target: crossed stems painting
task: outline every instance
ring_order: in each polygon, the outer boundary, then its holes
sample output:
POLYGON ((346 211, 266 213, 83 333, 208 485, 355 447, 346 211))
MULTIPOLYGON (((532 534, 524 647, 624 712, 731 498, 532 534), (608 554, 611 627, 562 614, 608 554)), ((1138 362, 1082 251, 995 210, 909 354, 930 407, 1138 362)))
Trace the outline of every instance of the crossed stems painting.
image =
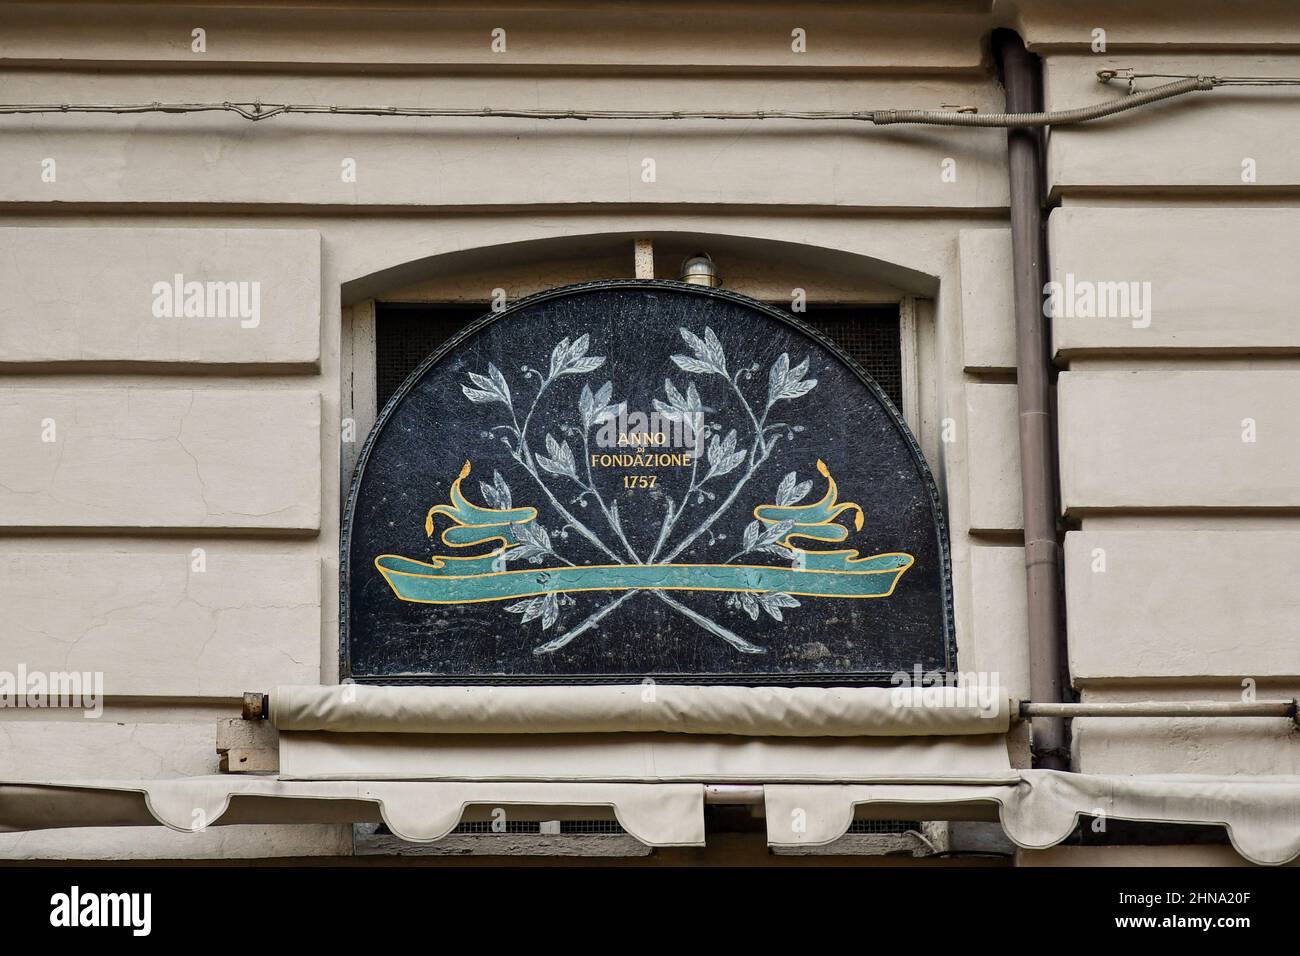
MULTIPOLYGON (((510 420, 492 427, 490 434, 504 444, 512 458, 535 483, 565 523, 555 537, 566 538, 570 529, 614 562, 630 561, 637 565, 669 564, 713 528, 772 454, 783 433, 790 438, 802 427, 768 419, 779 403, 798 399, 816 388, 817 379, 808 377, 809 358, 793 366, 787 353, 781 354, 769 369, 765 400, 752 404, 741 386, 760 371, 757 363, 730 371, 721 343, 711 328, 705 328, 702 337, 683 327, 679 333, 692 354, 671 354, 672 362, 691 377, 683 393, 669 378, 664 385, 665 401, 653 400, 660 419, 687 426, 684 432, 699 434, 697 448, 707 443, 706 455, 692 455, 689 485, 678 500, 664 493, 664 514, 653 547, 642 557, 626 535, 616 501, 607 501, 592 477, 590 439, 594 427, 626 415, 626 403, 613 403, 613 384, 608 381, 595 390, 584 383, 578 403, 579 428, 561 427, 559 439, 547 431, 544 455, 530 448, 530 427, 549 388, 564 375, 587 375, 603 367, 606 357, 589 355, 589 335, 562 339, 552 350, 548 371, 523 366, 524 378, 534 377, 539 385, 523 416, 505 376, 490 362, 485 375, 471 372, 462 393, 474 404, 501 404, 510 420), (745 415, 744 429, 752 435, 745 450, 737 430, 703 422, 706 411, 699 390, 716 386, 732 394, 745 415), (572 506, 591 514, 589 502, 600 516, 599 528, 573 514, 572 506), (582 455, 580 464, 564 433, 580 436, 582 455), (688 511, 693 514, 687 530, 678 531, 688 511)), ((639 593, 647 593, 742 653, 760 654, 766 651, 662 590, 636 588, 613 599, 558 636, 534 648, 536 655, 555 652, 592 628, 639 593)), ((539 521, 511 524, 516 545, 502 554, 500 563, 524 560, 537 565, 547 557, 577 568, 539 521)), ((745 528, 740 549, 723 563, 728 564, 747 554, 770 554, 796 563, 801 555, 784 541, 796 522, 755 520, 745 528)), ((783 591, 730 593, 725 606, 756 621, 762 612, 781 622, 784 610, 800 606, 798 599, 783 591)), ((562 607, 577 603, 570 594, 551 592, 523 599, 504 608, 527 623, 538 619, 544 632, 557 623, 562 607)), ((807 496, 812 486, 791 471, 784 475, 775 494, 776 506, 793 506, 807 496)), ((493 472, 492 482, 481 481, 481 494, 491 509, 511 510, 512 491, 500 472, 493 472)), ((427 529, 432 535, 432 511, 427 529)))

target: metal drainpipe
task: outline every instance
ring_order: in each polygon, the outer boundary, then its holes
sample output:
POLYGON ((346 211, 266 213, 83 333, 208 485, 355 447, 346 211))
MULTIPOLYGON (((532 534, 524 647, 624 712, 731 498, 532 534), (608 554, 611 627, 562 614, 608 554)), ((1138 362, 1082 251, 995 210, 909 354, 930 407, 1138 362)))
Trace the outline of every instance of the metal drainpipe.
MULTIPOLYGON (((1045 253, 1043 185, 1044 142, 1040 130, 1012 128, 1007 133, 1017 355, 1017 381, 1027 592, 1031 698, 1037 703, 1062 702, 1064 645, 1061 549, 1057 538, 1058 486, 1048 328, 1042 311, 1045 253)), ((993 36, 993 46, 1004 84, 1007 113, 1036 112, 1041 106, 1041 65, 1014 32, 998 30, 993 36)), ((1049 769, 1069 769, 1069 751, 1062 717, 1039 717, 1031 723, 1034 766, 1049 769)))

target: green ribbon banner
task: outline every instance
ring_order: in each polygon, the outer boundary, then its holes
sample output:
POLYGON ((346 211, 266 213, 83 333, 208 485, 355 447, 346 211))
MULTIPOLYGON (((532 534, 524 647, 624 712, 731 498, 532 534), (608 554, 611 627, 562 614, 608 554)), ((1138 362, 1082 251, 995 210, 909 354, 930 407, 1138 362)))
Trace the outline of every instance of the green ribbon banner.
POLYGON ((820 501, 805 505, 759 505, 754 511, 755 518, 768 528, 781 524, 781 543, 793 557, 792 567, 734 564, 620 564, 507 569, 506 554, 531 536, 529 526, 538 516, 533 507, 494 509, 477 506, 465 497, 460 486, 471 470, 467 461, 451 487, 450 503, 430 507, 425 524, 426 535, 433 536, 439 516, 452 522, 440 535, 447 547, 462 548, 497 543, 491 551, 470 557, 434 556, 429 563, 390 554, 377 556, 374 564, 399 599, 416 603, 455 604, 497 601, 559 592, 649 590, 681 590, 768 593, 838 598, 890 597, 903 573, 915 562, 911 555, 895 551, 860 559, 856 550, 809 551, 792 543, 795 537, 824 542, 845 541, 849 531, 835 519, 850 512, 859 531, 864 519, 858 504, 837 502, 837 486, 823 462, 816 464, 829 486, 820 501))
POLYGON ((791 595, 848 598, 888 597, 914 560, 909 554, 891 553, 852 561, 852 570, 708 564, 615 565, 517 569, 462 575, 454 563, 437 559, 432 564, 392 555, 379 555, 374 564, 400 599, 419 603, 452 604, 497 601, 557 592, 642 589, 751 592, 783 592, 791 595))

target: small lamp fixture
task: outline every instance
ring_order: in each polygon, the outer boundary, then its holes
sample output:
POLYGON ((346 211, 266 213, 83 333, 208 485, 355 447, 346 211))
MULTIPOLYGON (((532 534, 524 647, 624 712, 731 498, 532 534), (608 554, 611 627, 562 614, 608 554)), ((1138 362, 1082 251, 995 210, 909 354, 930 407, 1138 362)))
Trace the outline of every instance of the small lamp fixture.
POLYGON ((679 280, 685 283, 717 288, 721 286, 722 280, 715 263, 707 253, 698 253, 684 260, 681 267, 679 280))

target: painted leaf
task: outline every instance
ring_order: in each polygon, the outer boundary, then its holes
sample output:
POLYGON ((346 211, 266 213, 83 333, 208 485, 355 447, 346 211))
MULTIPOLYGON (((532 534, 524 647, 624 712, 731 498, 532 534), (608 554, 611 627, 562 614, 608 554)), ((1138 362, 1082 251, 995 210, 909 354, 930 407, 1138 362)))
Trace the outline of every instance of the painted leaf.
POLYGON ((788 506, 797 503, 805 498, 810 491, 812 485, 811 481, 797 482, 797 473, 792 471, 784 476, 778 487, 775 503, 779 506, 788 506))
POLYGON ((541 525, 534 522, 512 523, 511 527, 517 546, 506 552, 504 557, 509 561, 526 560, 535 564, 540 563, 541 559, 553 551, 549 535, 541 525))
POLYGON ((526 623, 543 615, 546 609, 546 598, 554 595, 545 595, 531 598, 508 606, 504 609, 510 613, 523 614, 522 623, 526 623))
POLYGON ((568 472, 560 462, 542 455, 535 456, 536 463, 549 473, 567 477, 568 472))
POLYGON ((722 441, 715 435, 708 448, 707 456, 710 466, 708 477, 714 477, 724 475, 733 470, 744 461, 748 453, 743 450, 735 451, 738 438, 737 430, 732 429, 722 441))
POLYGON ((531 599, 524 613, 523 618, 523 623, 526 623, 539 617, 543 613, 544 602, 541 597, 531 599))
POLYGON ((496 493, 496 497, 498 502, 497 507, 503 510, 508 510, 512 508, 512 493, 507 483, 499 471, 494 470, 493 475, 493 482, 496 493))
POLYGON ((566 336, 553 348, 550 359, 549 378, 555 378, 560 374, 568 361, 570 350, 570 339, 566 336))
POLYGON ((725 357, 721 344, 711 329, 706 327, 704 340, 684 327, 679 327, 679 331, 683 339, 694 354, 694 358, 678 355, 671 356, 672 360, 683 370, 700 374, 725 374, 725 357))
POLYGON ((705 359, 715 365, 720 374, 726 374, 726 362, 724 350, 718 338, 711 328, 705 327, 705 359))
POLYGON ((816 386, 817 379, 803 380, 809 368, 810 360, 807 356, 798 366, 790 367, 788 353, 782 353, 774 363, 769 374, 769 404, 782 399, 790 399, 802 396, 816 386))
POLYGON ((658 399, 652 399, 652 405, 655 411, 659 413, 662 417, 671 422, 679 422, 682 418, 682 412, 670 405, 665 403, 658 399))
POLYGON ((502 556, 505 562, 526 560, 533 564, 540 564, 541 560, 546 554, 529 545, 520 545, 506 551, 502 556))
MULTIPOLYGON (((613 384, 608 380, 593 394, 589 385, 584 384, 579 400, 579 411, 584 428, 590 428, 593 422, 604 419, 609 416, 611 409, 609 403, 612 396, 613 384)), ((617 414, 617 405, 611 408, 617 414)))
POLYGON ((783 538, 793 529, 795 522, 788 520, 784 520, 776 523, 770 526, 762 533, 757 542, 757 547, 765 547, 780 541, 783 538))
POLYGON ((665 392, 669 404, 673 409, 680 410, 685 410, 685 400, 681 393, 679 392, 670 379, 665 379, 665 392))
POLYGON ((791 383, 786 385, 778 396, 778 399, 791 399, 800 397, 812 390, 818 383, 818 379, 807 379, 802 381, 791 383))
POLYGON ((681 336, 688 346, 693 352, 698 359, 707 360, 707 347, 704 341, 692 332, 684 327, 679 327, 679 331, 681 336))
POLYGON ((576 474, 576 464, 574 455, 566 440, 560 444, 560 456, 559 460, 570 474, 576 474))
POLYGON ((534 521, 510 523, 516 541, 530 545, 537 549, 549 552, 551 548, 551 542, 548 533, 543 526, 534 521))
POLYGON ((561 374, 579 374, 593 371, 603 366, 606 360, 604 356, 594 356, 590 357, 580 358, 571 362, 562 370, 561 374))
POLYGON ((777 621, 783 621, 782 608, 800 607, 800 602, 790 595, 783 592, 767 592, 756 596, 756 600, 762 609, 777 621))
POLYGON ((549 473, 576 478, 576 465, 573 453, 566 440, 558 442, 552 435, 547 434, 545 441, 549 457, 540 455, 536 456, 537 463, 549 473))
POLYGON ((511 399, 509 387, 500 371, 493 364, 489 363, 489 372, 487 376, 473 372, 466 372, 473 386, 462 386, 463 393, 473 402, 481 404, 499 402, 510 405, 511 399))
POLYGON ((586 356, 590 341, 589 334, 584 334, 571 344, 567 336, 554 347, 551 354, 549 374, 550 380, 565 374, 579 374, 592 371, 602 366, 606 360, 604 356, 586 356))
POLYGON ((680 355, 672 355, 671 359, 678 367, 687 372, 699 374, 714 374, 718 372, 716 368, 706 361, 687 357, 680 355))
POLYGON ((796 504, 804 499, 809 493, 812 487, 812 483, 809 479, 795 485, 787 497, 787 500, 782 504, 789 505, 796 504))
POLYGON ((722 443, 721 448, 721 452, 723 456, 730 456, 735 450, 738 439, 738 434, 736 430, 732 429, 728 433, 722 443))
POLYGON ((748 456, 748 452, 742 450, 734 453, 723 460, 712 473, 715 477, 727 474, 743 463, 748 456))
POLYGON ((604 422, 611 419, 618 419, 626 416, 626 402, 619 402, 621 403, 607 405, 597 411, 594 417, 594 421, 599 422, 604 422))
POLYGON ((693 382, 688 383, 685 396, 680 392, 670 379, 666 379, 664 385, 667 404, 656 399, 653 402, 654 409, 670 421, 679 422, 686 420, 692 421, 702 410, 699 394, 693 382))
POLYGON ((501 397, 495 393, 471 388, 468 386, 462 386, 462 390, 466 397, 472 402, 482 404, 503 401, 501 397))
POLYGON ((773 403, 780 397, 780 393, 786 385, 789 372, 789 354, 783 352, 772 365, 769 376, 768 403, 773 403))
POLYGON ((558 601, 554 593, 548 593, 543 597, 542 612, 542 625, 544 631, 548 629, 557 621, 559 610, 558 601))
POLYGON ((507 405, 511 404, 511 395, 509 387, 503 375, 497 367, 490 362, 488 366, 489 373, 492 383, 496 388, 503 400, 507 405))

